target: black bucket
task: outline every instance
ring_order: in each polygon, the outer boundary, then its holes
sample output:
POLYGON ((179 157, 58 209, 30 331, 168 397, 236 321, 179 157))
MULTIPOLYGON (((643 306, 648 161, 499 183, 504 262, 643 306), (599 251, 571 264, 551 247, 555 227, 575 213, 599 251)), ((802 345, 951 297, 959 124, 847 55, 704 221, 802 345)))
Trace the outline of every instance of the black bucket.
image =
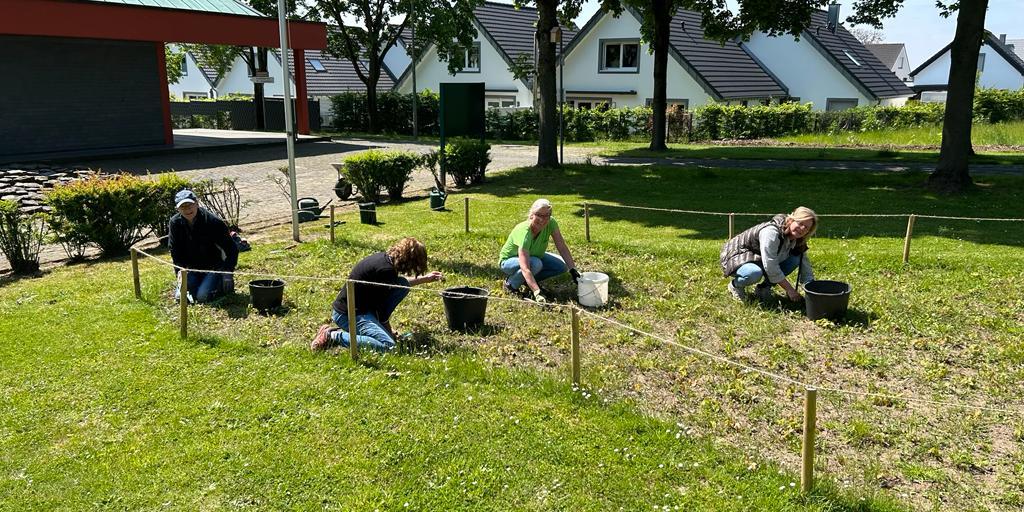
POLYGON ((284 281, 276 279, 263 279, 261 280, 254 280, 249 283, 250 294, 253 308, 259 311, 263 312, 281 307, 283 298, 284 281))
POLYGON ((815 280, 804 284, 806 314, 809 319, 814 320, 825 318, 837 320, 846 316, 849 300, 852 289, 850 285, 844 282, 827 280, 815 280))
POLYGON ((358 203, 360 214, 360 219, 361 223, 375 225, 377 223, 375 204, 376 203, 370 202, 358 203))
POLYGON ((442 293, 446 316, 450 330, 465 331, 481 327, 484 323, 489 290, 473 287, 453 287, 445 289, 442 293))

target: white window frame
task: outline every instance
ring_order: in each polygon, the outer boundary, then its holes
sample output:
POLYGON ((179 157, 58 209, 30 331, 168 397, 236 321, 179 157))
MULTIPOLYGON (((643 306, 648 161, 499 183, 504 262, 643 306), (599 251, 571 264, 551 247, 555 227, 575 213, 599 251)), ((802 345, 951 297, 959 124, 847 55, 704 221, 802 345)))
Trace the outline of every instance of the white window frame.
POLYGON ((599 60, 598 73, 639 73, 641 55, 639 39, 602 39, 599 46, 600 50, 598 56, 599 60), (636 46, 636 66, 627 67, 623 66, 623 58, 625 54, 625 48, 628 46, 636 46), (607 62, 607 50, 612 47, 619 47, 619 66, 615 67, 609 66, 607 62))
POLYGON ((181 76, 188 76, 188 55, 186 52, 182 57, 180 66, 181 76))
POLYGON ((984 71, 985 59, 986 54, 983 52, 979 53, 979 54, 977 70, 978 72, 982 72, 984 71))
POLYGON ((481 45, 478 41, 473 43, 471 47, 465 48, 462 56, 463 60, 462 61, 463 67, 457 72, 462 73, 481 73, 481 45), (477 58, 476 67, 469 67, 471 52, 475 50, 477 58))
POLYGON ((840 111, 859 106, 859 100, 856 98, 827 98, 826 103, 826 111, 831 112, 840 111), (833 106, 837 104, 844 105, 851 103, 852 101, 852 106, 844 108, 833 108, 833 106))
POLYGON ((495 95, 485 96, 485 104, 487 108, 514 108, 519 106, 515 96, 495 95))
POLYGON ((581 104, 587 104, 587 109, 596 109, 599 105, 603 103, 607 104, 609 108, 614 108, 614 103, 611 98, 597 97, 570 97, 565 100, 567 105, 574 109, 579 109, 581 104))
POLYGON ((312 58, 307 58, 310 64, 314 71, 319 73, 323 73, 327 71, 320 59, 312 58))

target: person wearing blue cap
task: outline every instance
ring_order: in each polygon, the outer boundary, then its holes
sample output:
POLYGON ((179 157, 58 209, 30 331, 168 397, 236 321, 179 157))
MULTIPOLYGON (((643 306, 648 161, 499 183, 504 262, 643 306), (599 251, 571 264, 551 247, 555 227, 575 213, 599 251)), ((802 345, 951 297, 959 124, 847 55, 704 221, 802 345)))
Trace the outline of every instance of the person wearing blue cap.
MULTIPOLYGON (((175 206, 177 213, 172 216, 169 222, 169 237, 168 244, 174 265, 188 269, 188 301, 193 302, 207 302, 221 293, 232 291, 234 287, 233 275, 203 271, 212 271, 233 272, 237 266, 238 249, 234 241, 230 236, 228 227, 224 221, 208 210, 198 205, 196 196, 191 190, 183 189, 175 194, 175 206)), ((180 278, 179 287, 175 292, 175 299, 180 301, 180 278)))

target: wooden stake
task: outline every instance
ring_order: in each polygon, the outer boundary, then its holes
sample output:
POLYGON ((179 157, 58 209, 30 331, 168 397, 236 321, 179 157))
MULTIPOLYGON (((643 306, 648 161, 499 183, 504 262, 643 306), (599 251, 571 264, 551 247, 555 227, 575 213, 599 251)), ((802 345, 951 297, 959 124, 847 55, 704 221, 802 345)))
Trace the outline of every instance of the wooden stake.
POLYGON ((347 314, 349 322, 350 346, 350 355, 353 361, 358 360, 357 327, 357 323, 355 301, 355 283, 349 280, 346 285, 347 289, 347 314))
POLYGON ((580 323, 579 313, 577 308, 571 307, 571 372, 573 385, 578 388, 580 385, 580 341, 579 339, 580 323))
POLYGON ((586 241, 589 242, 591 241, 590 228, 589 204, 585 202, 584 205, 585 227, 585 231, 586 241))
POLYGON ((808 387, 805 391, 804 418, 803 427, 802 462, 801 490, 804 494, 810 492, 813 486, 813 473, 814 453, 816 430, 816 388, 808 387))
POLYGON ((330 205, 330 240, 331 244, 335 244, 335 220, 336 216, 335 205, 330 205))
POLYGON ((728 238, 731 240, 733 238, 734 234, 734 222, 735 214, 730 212, 728 220, 729 234, 728 238))
POLYGON ((916 215, 911 214, 908 219, 907 229, 906 234, 903 253, 903 264, 909 263, 910 247, 916 215))
POLYGON ((469 233, 470 231, 469 208, 470 198, 465 196, 464 201, 464 215, 465 233, 469 233))
POLYGON ((133 276, 134 293, 137 299, 141 299, 141 288, 139 268, 137 249, 133 248, 130 250, 133 276))
POLYGON ((179 287, 180 323, 180 337, 183 339, 187 337, 188 323, 187 311, 188 305, 188 295, 187 270, 181 269, 179 272, 180 282, 179 287))

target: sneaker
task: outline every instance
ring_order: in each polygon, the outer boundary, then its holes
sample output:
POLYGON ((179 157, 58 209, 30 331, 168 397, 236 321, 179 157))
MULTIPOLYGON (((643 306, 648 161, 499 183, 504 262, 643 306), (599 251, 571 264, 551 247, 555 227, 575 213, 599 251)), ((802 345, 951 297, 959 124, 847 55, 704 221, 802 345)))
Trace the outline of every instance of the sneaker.
POLYGON ((755 298, 761 301, 769 301, 775 297, 772 286, 759 286, 755 286, 754 293, 755 298))
POLYGON ((310 343, 310 350, 315 352, 325 350, 329 345, 331 341, 330 334, 332 330, 330 324, 324 324, 320 326, 316 335, 310 343))
POLYGON ((729 294, 735 299, 741 302, 745 302, 747 299, 747 295, 744 289, 736 286, 732 280, 730 280, 727 287, 729 294))
POLYGON ((507 293, 514 296, 521 296, 520 290, 513 288, 507 280, 503 281, 502 289, 507 293))

